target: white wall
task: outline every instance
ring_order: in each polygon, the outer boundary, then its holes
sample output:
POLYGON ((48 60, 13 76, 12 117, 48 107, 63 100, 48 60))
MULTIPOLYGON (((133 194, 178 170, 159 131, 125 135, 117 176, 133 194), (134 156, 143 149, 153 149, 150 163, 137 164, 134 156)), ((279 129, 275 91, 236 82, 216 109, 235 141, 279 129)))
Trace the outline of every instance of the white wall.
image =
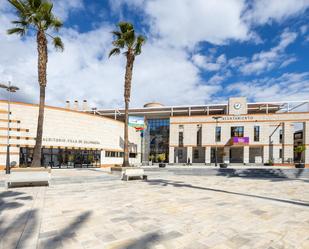
MULTIPOLYGON (((123 151, 123 135, 124 123, 122 122, 107 118, 61 108, 49 107, 45 108, 43 135, 43 146, 47 146, 75 148, 93 149, 113 151, 123 151), (59 141, 46 141, 46 139, 62 139, 59 141)), ((29 132, 23 131, 11 131, 9 136, 19 136, 21 139, 12 138, 10 141, 12 154, 11 157, 19 163, 19 149, 14 145, 19 145, 22 147, 26 145, 30 146, 34 146, 35 142, 37 119, 38 111, 38 106, 24 103, 11 103, 11 120, 20 120, 20 123, 13 122, 10 127, 14 128, 29 129, 29 132)), ((7 103, 4 101, 0 101, 0 137, 0 152, 6 151, 7 128, 7 103)), ((137 146, 137 151, 140 156, 140 134, 130 127, 129 130, 129 141, 137 146)), ((119 164, 119 158, 108 158, 102 157, 101 164, 119 164)), ((5 154, 0 153, 0 166, 5 165, 5 154)), ((139 161, 137 159, 133 161, 139 161)))

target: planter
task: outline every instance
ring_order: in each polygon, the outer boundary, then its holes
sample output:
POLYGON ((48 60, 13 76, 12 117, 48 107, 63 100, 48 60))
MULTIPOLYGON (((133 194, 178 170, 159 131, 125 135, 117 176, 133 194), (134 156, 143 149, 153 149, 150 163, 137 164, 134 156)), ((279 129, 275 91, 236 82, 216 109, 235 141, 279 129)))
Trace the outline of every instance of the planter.
POLYGON ((228 166, 228 164, 226 163, 220 163, 219 167, 220 165, 220 168, 227 168, 228 166))
POLYGON ((116 166, 112 166, 111 169, 112 173, 113 171, 117 172, 121 172, 126 170, 127 169, 138 168, 133 166, 129 167, 123 167, 120 165, 114 165, 116 166))
POLYGON ((296 163, 295 166, 295 168, 305 168, 305 163, 296 163))
POLYGON ((26 168, 11 168, 11 172, 46 172, 51 173, 51 168, 49 167, 45 168, 41 167, 28 167, 26 168))
POLYGON ((166 165, 165 163, 159 163, 159 167, 163 168, 167 166, 166 165))

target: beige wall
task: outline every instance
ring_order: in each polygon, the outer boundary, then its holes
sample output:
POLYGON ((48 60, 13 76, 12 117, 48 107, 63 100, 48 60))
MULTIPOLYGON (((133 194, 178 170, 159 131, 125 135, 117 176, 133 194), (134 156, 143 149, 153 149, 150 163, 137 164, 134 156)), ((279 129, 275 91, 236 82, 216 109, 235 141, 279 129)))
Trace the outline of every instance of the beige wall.
MULTIPOLYGON (((216 121, 210 116, 185 116, 179 117, 175 116, 170 118, 170 147, 178 147, 178 129, 179 125, 184 125, 184 147, 192 147, 196 146, 196 128, 200 123, 202 126, 202 146, 204 146, 206 151, 205 162, 209 163, 210 154, 210 149, 208 148, 216 145, 221 146, 227 146, 231 137, 230 134, 232 126, 244 126, 244 136, 249 138, 249 146, 263 146, 263 151, 264 163, 268 162, 271 157, 276 163, 288 163, 290 159, 293 159, 293 136, 294 130, 293 123, 300 122, 306 122, 308 128, 309 116, 309 112, 305 113, 264 114, 256 114, 235 116, 231 115, 222 115, 222 119, 217 123, 221 128, 221 141, 216 143, 215 138, 215 133, 216 121), (254 126, 260 126, 260 141, 254 141, 254 126), (283 130, 283 140, 280 144, 280 130, 283 130), (280 158, 280 148, 282 151, 282 158, 280 158)), ((248 163, 249 157, 249 147, 244 147, 244 161, 248 163)), ((309 148, 308 138, 305 143, 307 148, 309 148)), ((307 131, 307 139, 308 137, 309 131, 307 131)), ((307 163, 309 163, 309 158, 307 158, 307 163)))
MULTIPOLYGON (((68 147, 92 149, 115 151, 123 151, 123 129, 124 125, 122 122, 107 118, 92 115, 60 108, 45 107, 45 116, 43 138, 43 146, 64 147, 68 147), (51 139, 54 141, 49 141, 51 139)), ((10 136, 19 136, 20 139, 14 138, 10 139, 11 149, 11 160, 19 163, 19 148, 13 145, 27 146, 34 146, 35 142, 38 106, 21 103, 11 103, 11 119, 20 123, 12 122, 10 127, 15 128, 24 129, 19 131, 10 131, 10 136)), ((0 101, 0 119, 2 120, 0 123, 0 151, 3 152, 6 150, 7 128, 7 102, 0 101)), ((140 156, 140 135, 133 128, 129 128, 129 139, 137 148, 140 156)), ((121 158, 103 158, 101 164, 112 164, 121 162, 121 158)), ((0 165, 5 165, 5 154, 0 153, 0 165)), ((139 163, 139 158, 130 160, 134 163, 139 163)))

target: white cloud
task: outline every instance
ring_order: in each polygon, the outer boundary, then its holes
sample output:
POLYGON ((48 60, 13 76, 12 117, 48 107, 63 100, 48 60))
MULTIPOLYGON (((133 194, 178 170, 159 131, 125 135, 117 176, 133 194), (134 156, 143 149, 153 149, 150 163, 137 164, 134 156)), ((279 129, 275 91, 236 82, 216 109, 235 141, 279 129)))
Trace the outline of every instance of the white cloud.
POLYGON ((200 54, 196 54, 192 56, 192 60, 194 63, 194 64, 203 69, 207 71, 217 71, 221 69, 226 63, 226 56, 223 54, 216 58, 212 55, 208 56, 204 56, 200 54))
MULTIPOLYGON (((53 50, 50 43, 48 67, 48 80, 46 96, 47 104, 62 106, 66 100, 79 100, 88 99, 92 106, 105 107, 120 107, 123 103, 123 88, 125 64, 125 57, 121 56, 108 59, 107 55, 112 46, 111 27, 107 25, 103 25, 99 28, 84 34, 72 29, 62 29, 61 34, 65 47, 64 53, 60 53, 53 50), (86 45, 90 40, 92 45, 86 45)), ((199 69, 189 60, 185 50, 168 47, 149 41, 144 47, 142 55, 137 57, 134 69, 132 92, 132 106, 140 106, 149 101, 156 100, 166 104, 206 103, 211 97, 221 86, 210 86, 205 84, 199 75, 199 69)), ((7 80, 11 79, 13 83, 18 85, 21 90, 14 95, 14 99, 29 102, 38 102, 37 61, 36 43, 34 37, 28 37, 22 40, 17 36, 7 36, 5 30, 12 25, 8 21, 14 19, 11 14, 1 15, 0 34, 0 51, 2 51, 0 58, 0 79, 7 80)), ((7 98, 1 90, 0 97, 7 98)))
POLYGON ((298 15, 304 13, 309 6, 309 0, 254 0, 251 10, 246 13, 246 19, 251 22, 255 23, 259 25, 271 22, 272 21, 281 22, 290 17, 298 15))
MULTIPOLYGON (((238 69, 250 64, 254 68, 254 63, 267 64, 250 70, 254 73, 272 68, 276 66, 283 67, 293 62, 293 58, 286 57, 285 48, 294 41, 295 34, 291 32, 284 32, 277 46, 269 50, 254 55, 250 60, 244 57, 226 58, 225 54, 217 55, 218 49, 213 48, 206 56, 200 53, 191 56, 192 48, 197 48, 199 43, 205 41, 215 44, 227 44, 230 40, 243 41, 250 39, 255 42, 261 42, 260 36, 250 30, 251 24, 244 16, 247 6, 246 0, 190 0, 119 0, 109 2, 113 4, 113 9, 118 11, 124 3, 146 17, 142 19, 149 24, 150 28, 149 40, 143 49, 143 53, 136 60, 134 70, 132 90, 132 106, 141 106, 146 102, 155 100, 168 105, 177 104, 201 104, 212 100, 213 96, 222 90, 222 82, 230 76, 229 68, 238 69), (206 82, 201 75, 202 70, 208 71, 215 74, 206 82)), ((106 23, 90 32, 80 33, 73 29, 63 29, 61 35, 65 44, 65 51, 61 53, 56 52, 50 48, 48 70, 47 104, 63 106, 66 100, 79 100, 88 99, 92 104, 101 108, 122 106, 123 100, 123 88, 125 61, 123 56, 107 58, 112 39, 110 31, 114 26, 106 23)), ((10 21, 15 19, 5 1, 0 1, 0 80, 6 80, 10 79, 22 89, 15 95, 15 99, 30 102, 38 102, 37 69, 37 55, 35 39, 31 37, 22 40, 15 36, 6 36, 5 31, 10 26, 10 21)), ((83 9, 83 0, 66 0, 64 1, 55 1, 56 14, 65 20, 70 15, 71 11, 83 9)), ((279 92, 282 85, 273 87, 279 92)), ((0 97, 5 99, 4 92, 0 92, 0 97)), ((252 82, 260 88, 260 82, 252 82)), ((279 20, 276 16, 271 15, 273 20, 279 20)), ((293 12, 288 12, 283 16, 289 16, 293 12)), ((299 80, 305 84, 309 81, 299 80)))
POLYGON ((70 12, 82 9, 84 8, 84 5, 83 0, 60 0, 56 1, 53 1, 54 5, 54 11, 55 15, 59 17, 63 20, 65 20, 67 19, 70 12))
POLYGON ((254 54, 250 62, 244 64, 240 67, 240 71, 246 75, 251 74, 259 74, 265 71, 272 69, 278 65, 282 67, 286 66, 297 59, 292 56, 286 55, 285 50, 288 46, 296 40, 297 34, 293 32, 286 31, 281 34, 279 44, 271 49, 267 51, 263 51, 259 53, 254 54))
POLYGON ((272 78, 268 77, 254 80, 246 82, 241 82, 232 84, 225 89, 233 94, 239 94, 243 96, 247 96, 251 101, 283 101, 281 100, 290 101, 307 100, 309 95, 309 73, 286 73, 277 78, 272 78))
POLYGON ((223 0, 210 1, 198 0, 168 0, 159 0, 155 1, 148 1, 145 7, 145 11, 150 17, 152 21, 151 26, 152 32, 159 35, 165 42, 171 45, 176 46, 194 47, 198 42, 207 41, 214 44, 222 44, 231 39, 243 41, 248 39, 249 33, 247 26, 241 19, 242 12, 244 11, 246 5, 244 0, 231 0, 227 1, 223 0))

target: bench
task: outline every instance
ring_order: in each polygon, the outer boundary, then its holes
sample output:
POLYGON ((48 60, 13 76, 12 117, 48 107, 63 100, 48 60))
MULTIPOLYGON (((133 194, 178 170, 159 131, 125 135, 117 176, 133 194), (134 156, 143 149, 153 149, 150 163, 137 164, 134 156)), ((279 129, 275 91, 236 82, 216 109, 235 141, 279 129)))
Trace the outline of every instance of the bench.
POLYGON ((21 186, 30 185, 30 186, 34 185, 38 185, 40 184, 49 186, 50 175, 49 172, 39 171, 34 171, 30 172, 11 172, 6 180, 5 184, 6 188, 8 188, 14 185, 15 186, 21 186))
POLYGON ((136 178, 138 177, 144 180, 147 180, 147 175, 144 174, 144 169, 125 169, 125 171, 124 171, 122 176, 122 180, 126 180, 127 181, 131 178, 136 178))

